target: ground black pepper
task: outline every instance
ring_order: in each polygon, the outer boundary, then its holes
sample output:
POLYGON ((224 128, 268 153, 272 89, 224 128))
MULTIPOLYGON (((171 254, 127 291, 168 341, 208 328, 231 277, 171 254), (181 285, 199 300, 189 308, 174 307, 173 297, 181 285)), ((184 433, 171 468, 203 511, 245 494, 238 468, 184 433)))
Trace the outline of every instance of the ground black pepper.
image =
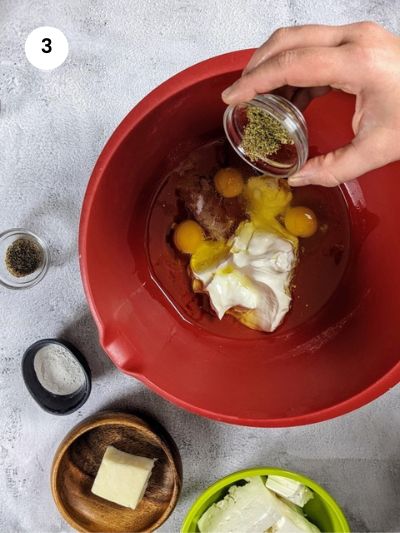
POLYGON ((36 243, 29 239, 23 238, 19 238, 10 245, 6 250, 5 263, 8 270, 14 277, 23 277, 33 273, 39 268, 43 260, 43 253, 40 247, 36 243))

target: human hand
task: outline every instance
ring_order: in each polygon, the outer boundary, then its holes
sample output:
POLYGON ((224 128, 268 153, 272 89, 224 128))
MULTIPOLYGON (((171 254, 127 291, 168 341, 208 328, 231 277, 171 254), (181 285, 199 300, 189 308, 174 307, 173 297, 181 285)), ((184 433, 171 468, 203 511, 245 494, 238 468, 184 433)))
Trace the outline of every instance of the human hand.
POLYGON ((290 186, 313 184, 334 186, 353 179, 367 172, 400 159, 400 39, 371 21, 341 26, 310 25, 279 29, 255 52, 244 71, 241 78, 223 92, 222 97, 225 103, 234 104, 251 100, 256 94, 267 93, 284 86, 311 88, 312 95, 322 94, 332 88, 356 95, 356 105, 352 123, 354 137, 351 143, 333 152, 310 159, 298 173, 289 179, 290 186))

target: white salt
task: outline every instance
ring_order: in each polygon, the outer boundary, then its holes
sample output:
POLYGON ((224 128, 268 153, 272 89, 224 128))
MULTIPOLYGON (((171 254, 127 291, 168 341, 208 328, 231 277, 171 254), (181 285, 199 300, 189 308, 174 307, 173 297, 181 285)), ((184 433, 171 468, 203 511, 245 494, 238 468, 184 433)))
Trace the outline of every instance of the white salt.
POLYGON ((53 394, 62 395, 68 395, 77 391, 85 382, 85 375, 83 370, 73 354, 66 348, 57 344, 47 344, 38 351, 34 359, 34 369, 38 380, 42 387, 53 394))

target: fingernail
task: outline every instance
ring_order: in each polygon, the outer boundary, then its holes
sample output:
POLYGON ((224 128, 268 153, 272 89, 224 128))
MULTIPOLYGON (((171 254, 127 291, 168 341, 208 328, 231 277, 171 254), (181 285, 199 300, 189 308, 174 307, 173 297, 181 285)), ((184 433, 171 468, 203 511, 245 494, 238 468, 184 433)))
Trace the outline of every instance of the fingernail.
POLYGON ((230 96, 234 91, 235 87, 237 83, 236 81, 235 83, 234 83, 223 91, 221 94, 222 99, 224 100, 230 96))
POLYGON ((303 175, 297 174, 299 175, 296 175, 289 177, 288 181, 289 185, 294 187, 299 186, 305 185, 308 183, 309 179, 309 175, 303 175))
POLYGON ((227 88, 221 93, 221 96, 224 101, 232 92, 232 86, 231 86, 227 88))

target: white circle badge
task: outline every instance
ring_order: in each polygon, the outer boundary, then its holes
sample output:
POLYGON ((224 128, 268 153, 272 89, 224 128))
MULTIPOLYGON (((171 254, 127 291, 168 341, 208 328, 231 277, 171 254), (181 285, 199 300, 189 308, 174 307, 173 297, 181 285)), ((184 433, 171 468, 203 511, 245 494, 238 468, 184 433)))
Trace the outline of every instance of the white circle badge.
POLYGON ((28 60, 33 66, 41 70, 51 70, 60 66, 67 58, 69 49, 68 42, 62 31, 54 27, 47 26, 43 26, 35 29, 29 34, 25 43, 25 53, 28 60))

